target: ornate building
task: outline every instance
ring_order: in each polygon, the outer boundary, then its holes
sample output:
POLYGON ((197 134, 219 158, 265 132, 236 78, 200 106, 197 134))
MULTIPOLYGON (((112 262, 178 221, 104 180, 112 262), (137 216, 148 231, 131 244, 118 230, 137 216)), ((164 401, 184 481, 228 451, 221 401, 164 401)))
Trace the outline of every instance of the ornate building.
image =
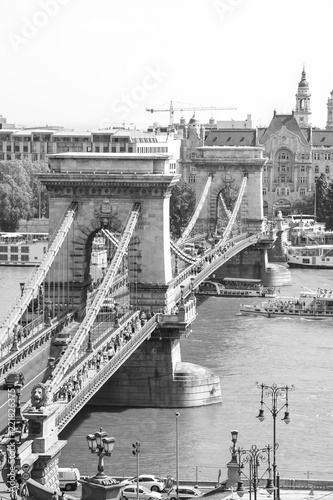
MULTIPOLYGON (((308 122, 311 114, 310 106, 311 96, 306 76, 305 68, 303 68, 301 79, 298 85, 295 109, 291 114, 279 115, 275 111, 268 127, 260 128, 223 128, 206 130, 204 144, 206 146, 230 147, 249 146, 262 146, 267 161, 263 169, 262 181, 264 212, 268 217, 273 217, 279 209, 286 215, 293 212, 295 203, 309 196, 314 196, 315 181, 321 174, 325 174, 329 179, 333 172, 333 90, 327 104, 327 121, 325 129, 314 127, 308 122)), ((181 169, 185 181, 196 184, 196 173, 194 165, 191 161, 196 155, 196 149, 200 144, 203 132, 197 134, 195 138, 188 133, 188 129, 184 128, 184 134, 181 169)), ((200 124, 195 122, 196 131, 200 129, 200 124)))

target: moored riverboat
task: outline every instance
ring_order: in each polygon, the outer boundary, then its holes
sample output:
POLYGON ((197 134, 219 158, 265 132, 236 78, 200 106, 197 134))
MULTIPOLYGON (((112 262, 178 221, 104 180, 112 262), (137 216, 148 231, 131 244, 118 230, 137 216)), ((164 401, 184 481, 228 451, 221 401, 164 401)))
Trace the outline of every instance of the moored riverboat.
POLYGON ((240 313, 243 315, 261 315, 269 317, 274 317, 278 316, 283 317, 302 317, 314 319, 318 319, 333 318, 333 291, 329 291, 325 289, 318 289, 317 292, 309 291, 302 291, 298 297, 282 297, 257 304, 240 304, 240 313))
POLYGON ((262 285, 261 280, 257 279, 229 278, 225 277, 219 282, 206 280, 200 284, 197 293, 199 295, 209 295, 227 297, 275 297, 276 295, 274 287, 267 287, 262 285))
POLYGON ((48 246, 48 233, 27 233, 3 232, 0 235, 0 265, 5 266, 20 266, 29 267, 39 265, 48 246))
POLYGON ((287 262, 290 267, 299 267, 306 268, 304 267, 319 268, 333 268, 333 245, 314 245, 298 246, 291 246, 287 248, 286 257, 287 262))

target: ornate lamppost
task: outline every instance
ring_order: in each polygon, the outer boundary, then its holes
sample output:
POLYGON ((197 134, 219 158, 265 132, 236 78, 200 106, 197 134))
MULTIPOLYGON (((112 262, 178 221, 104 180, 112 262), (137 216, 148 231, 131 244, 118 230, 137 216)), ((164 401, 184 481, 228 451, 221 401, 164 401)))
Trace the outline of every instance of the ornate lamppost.
POLYGON ((98 467, 98 473, 88 480, 92 482, 99 483, 108 478, 104 471, 104 456, 111 456, 113 452, 115 441, 115 437, 107 437, 108 434, 101 427, 99 432, 95 432, 95 434, 90 434, 86 437, 90 451, 93 453, 96 453, 99 458, 98 467))
POLYGON ((269 445, 263 448, 259 448, 255 445, 253 445, 247 450, 239 447, 237 451, 238 456, 239 472, 239 479, 236 493, 237 491, 238 496, 242 497, 246 491, 243 485, 241 478, 242 473, 248 480, 249 484, 249 496, 250 500, 252 496, 252 490, 254 493, 254 500, 257 500, 257 492, 260 481, 268 471, 268 477, 266 487, 266 489, 270 495, 275 490, 273 481, 271 477, 270 457, 271 451, 271 446, 269 445), (267 463, 267 467, 259 478, 259 470, 260 463, 267 463), (243 471, 245 464, 249 464, 249 477, 243 471))
POLYGON ((178 421, 180 414, 181 413, 177 412, 175 413, 176 421, 176 490, 177 500, 179 499, 179 445, 178 426, 178 421))
POLYGON ((18 351, 17 339, 18 327, 16 324, 13 329, 13 341, 12 345, 10 349, 10 352, 13 352, 18 351))
MULTIPOLYGON (((276 441, 276 418, 279 412, 284 408, 285 408, 284 418, 282 420, 287 424, 291 423, 290 422, 288 396, 289 391, 293 391, 295 389, 294 385, 289 386, 287 385, 279 387, 275 384, 270 386, 256 382, 256 386, 261 389, 261 397, 259 415, 258 413, 257 417, 261 423, 264 419, 264 405, 269 411, 273 418, 273 474, 274 484, 276 485, 277 481, 276 468, 276 449, 278 448, 278 444, 276 441), (285 403, 278 409, 278 399, 285 399, 285 403), (270 398, 270 406, 268 406, 264 400, 264 396, 270 398)), ((274 500, 276 500, 276 490, 274 490, 274 500)), ((279 496, 279 484, 278 487, 278 498, 279 496)))

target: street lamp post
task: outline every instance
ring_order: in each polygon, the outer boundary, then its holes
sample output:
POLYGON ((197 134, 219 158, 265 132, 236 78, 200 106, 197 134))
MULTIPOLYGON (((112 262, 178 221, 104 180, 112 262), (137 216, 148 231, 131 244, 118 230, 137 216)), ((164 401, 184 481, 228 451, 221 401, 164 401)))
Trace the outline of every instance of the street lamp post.
POLYGON ((177 412, 175 413, 176 421, 176 490, 177 500, 179 499, 179 448, 178 429, 178 421, 180 414, 181 413, 177 412))
POLYGON ((139 464, 140 446, 140 442, 136 440, 136 444, 132 444, 133 451, 132 449, 132 454, 137 457, 137 468, 136 487, 136 496, 137 500, 139 500, 139 464))
POLYGON ((107 478, 107 476, 104 472, 104 456, 111 456, 113 452, 115 441, 115 437, 107 437, 107 434, 101 427, 99 432, 95 432, 95 434, 90 434, 86 437, 88 444, 89 449, 92 453, 96 453, 99 458, 98 467, 98 473, 89 480, 93 482, 99 483, 107 478))
POLYGON ((263 448, 259 448, 255 445, 253 445, 247 450, 242 448, 238 448, 237 453, 238 453, 239 475, 239 480, 236 492, 237 492, 238 496, 242 497, 246 491, 243 485, 243 481, 241 479, 241 473, 249 480, 249 495, 251 500, 252 490, 254 494, 254 500, 257 500, 257 492, 260 481, 268 471, 268 477, 266 485, 266 489, 270 495, 275 489, 271 476, 270 458, 271 450, 270 444, 263 448), (261 462, 263 463, 267 463, 267 467, 260 478, 259 475, 259 467, 261 462), (245 464, 249 464, 249 476, 247 477, 243 470, 245 464))
MULTIPOLYGON (((264 419, 264 405, 268 409, 271 414, 273 418, 273 476, 274 484, 276 485, 277 476, 276 475, 276 449, 278 448, 278 444, 276 441, 276 418, 279 412, 285 407, 285 412, 283 420, 288 425, 290 421, 289 410, 288 395, 289 391, 293 391, 295 389, 294 385, 288 386, 288 385, 279 387, 275 384, 270 386, 256 382, 256 386, 261 389, 261 397, 259 415, 258 413, 257 417, 261 423, 264 419), (285 403, 278 409, 278 399, 281 398, 285 400, 285 403), (271 399, 271 403, 270 407, 266 404, 264 400, 264 396, 265 396, 271 399)), ((274 490, 274 500, 276 500, 276 490, 274 490)), ((278 499, 279 497, 279 490, 278 492, 278 499)))

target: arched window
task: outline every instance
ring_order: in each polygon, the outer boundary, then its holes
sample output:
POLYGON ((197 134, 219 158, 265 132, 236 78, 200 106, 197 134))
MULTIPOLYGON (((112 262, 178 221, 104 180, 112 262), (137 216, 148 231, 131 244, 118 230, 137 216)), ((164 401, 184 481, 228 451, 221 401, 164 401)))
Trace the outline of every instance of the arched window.
POLYGON ((319 166, 317 165, 316 164, 314 172, 317 173, 319 173, 319 166))

